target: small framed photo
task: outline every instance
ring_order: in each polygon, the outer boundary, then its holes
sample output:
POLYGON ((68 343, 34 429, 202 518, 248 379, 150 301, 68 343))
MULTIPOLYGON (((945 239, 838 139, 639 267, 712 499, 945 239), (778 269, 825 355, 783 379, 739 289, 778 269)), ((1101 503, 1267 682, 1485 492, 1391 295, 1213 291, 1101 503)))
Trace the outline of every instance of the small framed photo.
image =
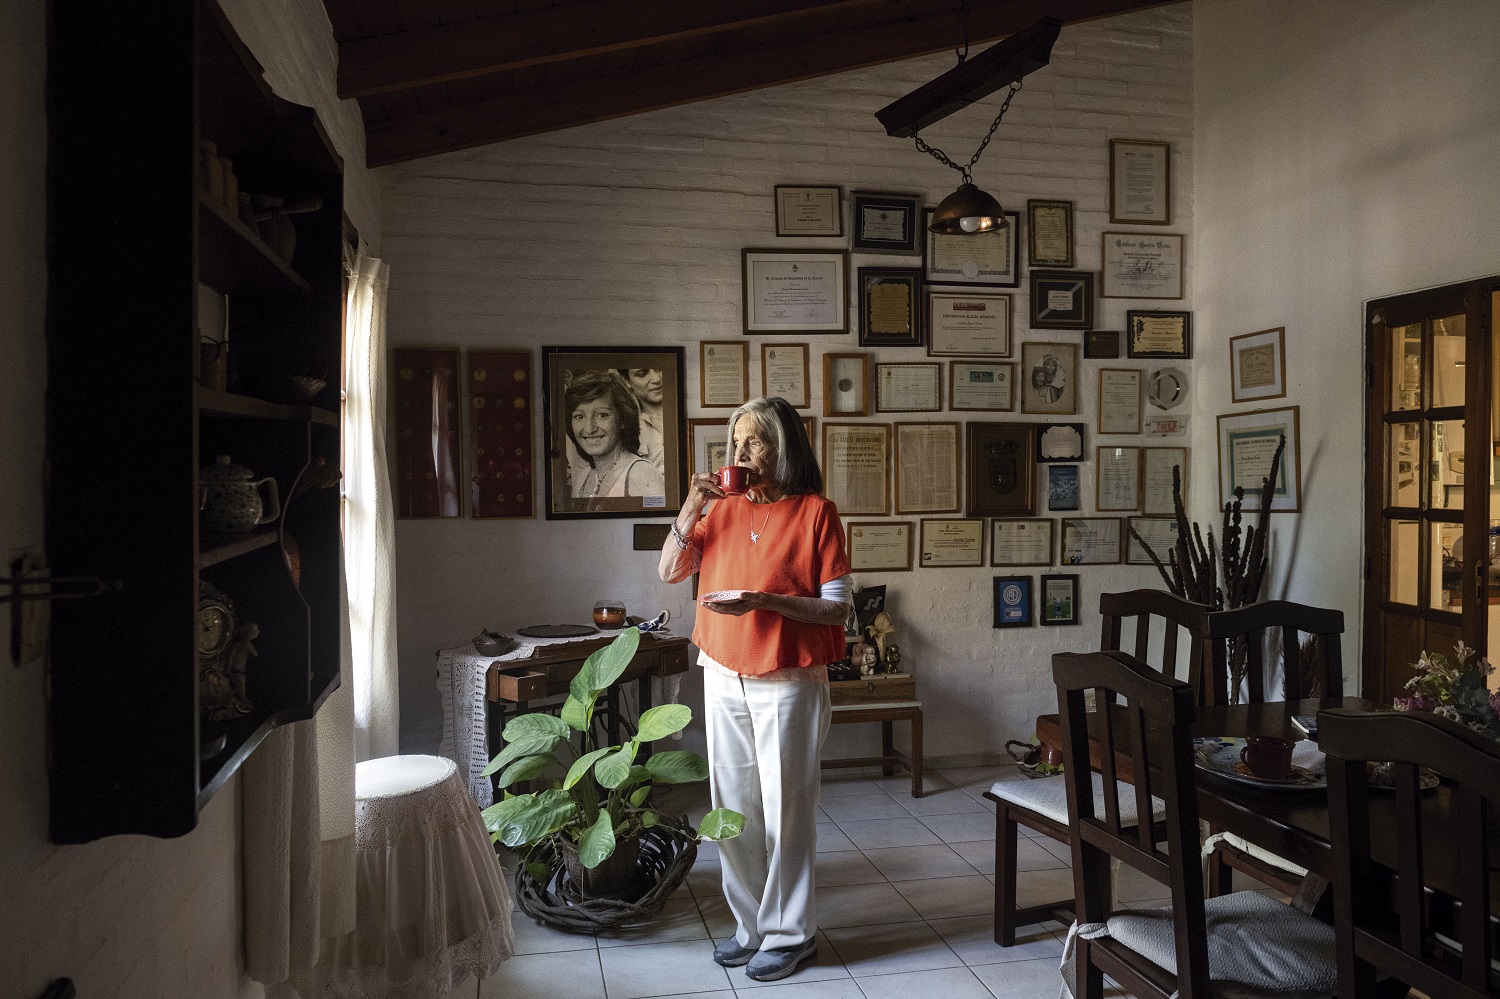
POLYGON ((913 535, 912 522, 851 522, 846 525, 848 557, 852 571, 910 571, 912 567, 913 535))
POLYGON ((1008 357, 1012 356, 1011 324, 1012 298, 1009 294, 991 293, 967 293, 951 290, 929 288, 927 292, 927 351, 930 356, 1008 357))
POLYGON ((1037 454, 1037 462, 1082 462, 1085 456, 1084 443, 1085 425, 1080 423, 1062 423, 1052 424, 1044 423, 1038 425, 1037 454))
POLYGON ((1041 624, 1045 626, 1079 625, 1079 574, 1042 574, 1039 581, 1041 596, 1041 624))
POLYGON ((941 364, 936 362, 882 363, 877 362, 875 366, 876 412, 937 412, 942 410, 941 377, 941 364))
POLYGON ((1030 275, 1030 326, 1034 329, 1056 329, 1087 330, 1093 323, 1094 273, 1085 271, 1055 271, 1031 270, 1030 275))
POLYGON ((1015 364, 1011 362, 949 361, 949 409, 956 411, 1013 411, 1015 407, 1014 388, 1015 364))
POLYGON ((687 421, 690 459, 689 474, 705 473, 712 474, 729 463, 727 420, 718 418, 692 419, 687 421))
POLYGON ((1099 372, 1097 432, 1102 435, 1140 435, 1142 425, 1144 372, 1140 369, 1101 368, 1099 372))
POLYGON ((1063 565, 1116 564, 1121 563, 1121 518, 1063 518, 1062 523, 1062 545, 1058 562, 1063 565))
POLYGON ((1300 467, 1299 406, 1218 416, 1218 430, 1221 507, 1234 499, 1233 492, 1236 487, 1244 487, 1243 512, 1259 511, 1262 481, 1271 474, 1273 456, 1283 435, 1286 442, 1273 490, 1271 512, 1297 512, 1300 508, 1300 467))
POLYGON ((1102 232, 1101 296, 1108 298, 1180 299, 1183 295, 1184 236, 1177 234, 1159 234, 1123 232, 1102 232))
POLYGON ((981 285, 1004 287, 1020 287, 1019 240, 1020 217, 1018 212, 1004 212, 1009 224, 1004 228, 981 233, 954 235, 934 233, 929 230, 934 208, 924 208, 922 229, 925 235, 925 280, 932 284, 981 285))
POLYGON ((852 193, 853 238, 852 249, 865 252, 914 255, 921 252, 922 245, 918 239, 917 230, 920 223, 920 199, 916 196, 856 191, 852 193))
POLYGON ((1077 393, 1078 345, 1059 342, 1030 342, 1022 345, 1021 384, 1021 409, 1022 413, 1066 415, 1078 413, 1078 400, 1077 393))
POLYGON ((826 421, 822 425, 823 446, 821 455, 825 484, 824 495, 835 504, 842 516, 890 516, 889 481, 890 477, 891 425, 886 423, 835 423, 826 421))
POLYGON ((1187 447, 1147 447, 1142 449, 1142 512, 1147 516, 1175 516, 1175 502, 1173 490, 1173 468, 1179 469, 1184 502, 1187 502, 1188 471, 1187 466, 1187 447))
POLYGON ((1027 200, 1028 264, 1032 267, 1054 267, 1069 268, 1074 267, 1073 202, 1057 200, 1027 200))
POLYGON ((1284 348, 1284 328, 1276 328, 1230 338, 1232 385, 1232 399, 1235 403, 1284 397, 1286 393, 1286 382, 1284 348))
POLYGON ((1139 509, 1140 473, 1140 449, 1136 447, 1120 447, 1102 446, 1097 448, 1096 510, 1100 512, 1113 511, 1133 511, 1139 509))
POLYGON ((1132 517, 1127 520, 1128 533, 1126 565, 1155 565, 1150 554, 1154 553, 1163 565, 1167 565, 1169 553, 1175 549, 1179 533, 1179 526, 1175 517, 1132 517))
POLYGON ((1051 512, 1070 512, 1080 510, 1080 482, 1079 465, 1048 465, 1048 504, 1047 509, 1051 512))
POLYGON ((1132 311, 1127 311, 1127 355, 1131 358, 1159 358, 1188 359, 1192 358, 1191 313, 1184 311, 1132 311))
POLYGON ((768 344, 762 343, 761 348, 761 388, 763 396, 784 398, 793 408, 802 409, 810 407, 809 346, 801 343, 786 343, 768 344))
POLYGON ((842 222, 842 189, 837 186, 800 186, 776 185, 774 189, 776 236, 781 237, 807 236, 820 237, 838 237, 843 235, 842 222))
POLYGON ((966 501, 965 514, 971 517, 1029 517, 1035 515, 1035 465, 1034 460, 1036 424, 969 422, 966 426, 965 457, 966 501))
POLYGON ((1084 336, 1084 359, 1116 359, 1120 357, 1120 331, 1085 331, 1084 336))
POLYGON ((1050 518, 1030 519, 1006 519, 998 518, 991 521, 991 566, 1052 566, 1054 527, 1056 522, 1050 518))
POLYGON ((934 423, 897 423, 894 427, 895 506, 898 514, 921 513, 958 513, 960 504, 959 477, 960 426, 957 422, 934 423))
POLYGON ((923 519, 919 521, 920 533, 920 567, 925 568, 968 568, 983 566, 983 545, 985 521, 981 519, 923 519))
POLYGON ((993 628, 1032 627, 1032 602, 1031 595, 1033 576, 998 576, 993 578, 993 628))
POLYGON ((742 254, 742 285, 744 333, 750 335, 761 333, 848 333, 847 292, 848 257, 846 251, 743 249, 742 254))
POLYGON ((862 353, 828 353, 823 355, 823 416, 864 416, 869 414, 867 387, 869 380, 869 356, 862 353))
POLYGON ((921 326, 920 289, 921 274, 918 268, 861 267, 857 270, 860 293, 859 341, 862 346, 920 346, 924 343, 921 326))
POLYGON ((1169 225, 1171 221, 1170 142, 1123 139, 1111 139, 1110 144, 1110 223, 1169 225))
POLYGON ((700 408, 735 408, 749 400, 749 380, 748 375, 749 353, 748 345, 742 341, 700 341, 700 408))

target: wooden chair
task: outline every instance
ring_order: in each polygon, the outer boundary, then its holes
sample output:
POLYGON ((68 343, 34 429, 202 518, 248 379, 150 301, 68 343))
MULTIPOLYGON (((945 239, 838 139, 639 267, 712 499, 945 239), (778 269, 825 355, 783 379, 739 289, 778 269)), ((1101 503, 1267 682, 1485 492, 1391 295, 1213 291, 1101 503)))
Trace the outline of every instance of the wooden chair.
POLYGON ((1080 916, 1069 934, 1063 967, 1073 972, 1073 993, 1088 999, 1101 999, 1104 973, 1134 996, 1208 999, 1213 981, 1237 983, 1243 990, 1330 992, 1335 981, 1333 928, 1255 891, 1205 900, 1198 854, 1198 821, 1190 727, 1196 715, 1197 691, 1189 683, 1166 676, 1126 653, 1107 652, 1053 655, 1053 670, 1061 711, 1070 819, 1074 828, 1073 869, 1080 916), (1114 858, 1168 887, 1173 901, 1169 909, 1110 911, 1110 858, 1114 858), (1140 813, 1153 795, 1164 802, 1162 838, 1146 825, 1126 826, 1118 806, 1117 747, 1125 747, 1135 762, 1134 798, 1140 813), (1103 794, 1097 794, 1088 761, 1092 736, 1100 743, 1103 794), (1094 710, 1086 709, 1086 691, 1094 691, 1094 710))
POLYGON ((1492 932, 1495 820, 1500 810, 1500 743, 1449 719, 1421 712, 1371 714, 1338 709, 1319 713, 1319 745, 1327 755, 1331 836, 1339 875, 1333 887, 1340 995, 1375 995, 1377 969, 1433 997, 1500 997, 1492 932), (1389 807, 1395 816, 1394 865, 1372 857, 1370 808, 1389 807), (1424 864, 1450 863, 1462 896, 1454 900, 1428 888, 1424 880, 1424 864), (1394 790, 1370 795, 1365 761, 1393 761, 1394 790), (1423 855, 1423 821, 1449 828, 1454 849, 1423 855), (1422 767, 1431 769, 1452 786, 1425 793, 1418 786, 1422 767))

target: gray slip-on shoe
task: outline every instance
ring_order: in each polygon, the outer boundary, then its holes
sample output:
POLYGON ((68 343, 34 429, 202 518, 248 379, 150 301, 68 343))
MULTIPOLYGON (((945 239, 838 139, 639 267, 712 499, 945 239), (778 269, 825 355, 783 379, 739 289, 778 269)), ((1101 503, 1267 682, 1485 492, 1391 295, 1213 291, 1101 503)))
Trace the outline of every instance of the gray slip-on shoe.
POLYGON ((757 953, 757 949, 745 947, 739 944, 737 937, 732 936, 717 945, 713 953, 713 959, 717 964, 727 967, 737 967, 747 964, 757 953))
POLYGON ((746 972, 748 978, 757 981, 774 981, 792 975, 801 964, 816 955, 816 940, 808 939, 801 944, 788 947, 778 948, 762 949, 750 960, 746 972))

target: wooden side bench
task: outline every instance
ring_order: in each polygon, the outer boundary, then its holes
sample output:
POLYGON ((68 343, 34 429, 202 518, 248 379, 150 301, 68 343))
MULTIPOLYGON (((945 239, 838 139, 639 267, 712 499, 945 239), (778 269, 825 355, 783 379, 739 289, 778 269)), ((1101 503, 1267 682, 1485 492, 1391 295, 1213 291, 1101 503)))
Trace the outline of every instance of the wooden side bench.
POLYGON ((880 765, 886 775, 892 775, 898 766, 910 773, 912 778, 912 797, 923 797, 923 715, 921 701, 907 700, 883 703, 835 704, 832 709, 831 723, 836 725, 879 721, 882 726, 882 752, 881 756, 821 761, 824 768, 841 768, 880 765), (893 739, 893 725, 894 721, 909 721, 911 726, 911 748, 909 757, 895 749, 893 739))

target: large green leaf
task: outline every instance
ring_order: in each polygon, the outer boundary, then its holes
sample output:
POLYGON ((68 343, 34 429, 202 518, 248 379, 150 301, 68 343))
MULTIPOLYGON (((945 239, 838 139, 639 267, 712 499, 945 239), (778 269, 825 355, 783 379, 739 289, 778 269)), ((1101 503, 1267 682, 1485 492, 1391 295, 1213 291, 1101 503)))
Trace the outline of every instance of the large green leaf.
POLYGON ((594 698, 585 696, 584 698, 577 697, 570 693, 565 701, 560 713, 560 719, 573 730, 580 732, 587 732, 591 723, 594 698))
POLYGON ((641 743, 647 743, 663 738, 681 730, 691 721, 692 715, 691 709, 684 705, 676 704, 664 704, 649 709, 640 716, 636 740, 641 743))
POLYGON ((618 787, 629 774, 636 749, 635 742, 629 742, 599 761, 595 768, 595 777, 601 786, 611 789, 618 787))
POLYGON ((596 822, 585 831, 578 844, 578 850, 580 861, 585 868, 592 869, 613 853, 615 848, 615 839, 611 817, 607 811, 601 811, 596 822))
POLYGON ((507 743, 529 738, 539 738, 549 736, 556 738, 567 738, 570 734, 569 727, 558 717, 545 713, 530 713, 511 719, 504 728, 503 735, 507 743))
POLYGON ((625 787, 652 780, 652 776, 649 770, 646 766, 639 764, 633 764, 625 780, 621 783, 620 787, 625 787))
POLYGON ((629 796, 628 801, 632 808, 639 808, 644 802, 651 792, 652 788, 649 786, 642 786, 635 791, 629 796))
POLYGON ((697 782, 708 778, 708 765, 706 760, 700 755, 690 751, 657 752, 647 759, 646 766, 655 781, 668 784, 697 782))
POLYGON ((604 747, 590 752, 581 757, 573 763, 562 785, 564 789, 570 789, 578 783, 598 759, 612 751, 613 747, 604 747))
POLYGON ((637 651, 641 635, 637 629, 631 628, 621 633, 610 645, 597 650, 586 659, 584 664, 570 685, 570 692, 581 700, 592 702, 599 692, 609 687, 622 675, 637 651))
POLYGON ((575 805, 566 793, 554 790, 535 795, 519 795, 484 810, 484 817, 495 838, 508 847, 517 848, 532 845, 562 828, 574 814, 575 805))
POLYGON ((553 756, 548 754, 523 757, 510 765, 501 775, 497 782, 497 786, 503 788, 508 787, 515 783, 532 779, 542 774, 557 763, 553 756))
POLYGON ((742 831, 746 820, 742 814, 727 808, 718 808, 709 812, 699 824, 698 832, 700 837, 711 840, 722 840, 737 837, 742 831))
POLYGON ((533 804, 536 795, 526 794, 510 796, 481 810, 481 815, 488 830, 493 834, 498 832, 502 826, 513 821, 517 814, 533 804))
POLYGON ((556 742, 556 737, 548 735, 520 739, 509 742, 499 754, 495 756, 481 772, 481 776, 488 776, 504 768, 516 759, 536 754, 550 754, 556 742))

